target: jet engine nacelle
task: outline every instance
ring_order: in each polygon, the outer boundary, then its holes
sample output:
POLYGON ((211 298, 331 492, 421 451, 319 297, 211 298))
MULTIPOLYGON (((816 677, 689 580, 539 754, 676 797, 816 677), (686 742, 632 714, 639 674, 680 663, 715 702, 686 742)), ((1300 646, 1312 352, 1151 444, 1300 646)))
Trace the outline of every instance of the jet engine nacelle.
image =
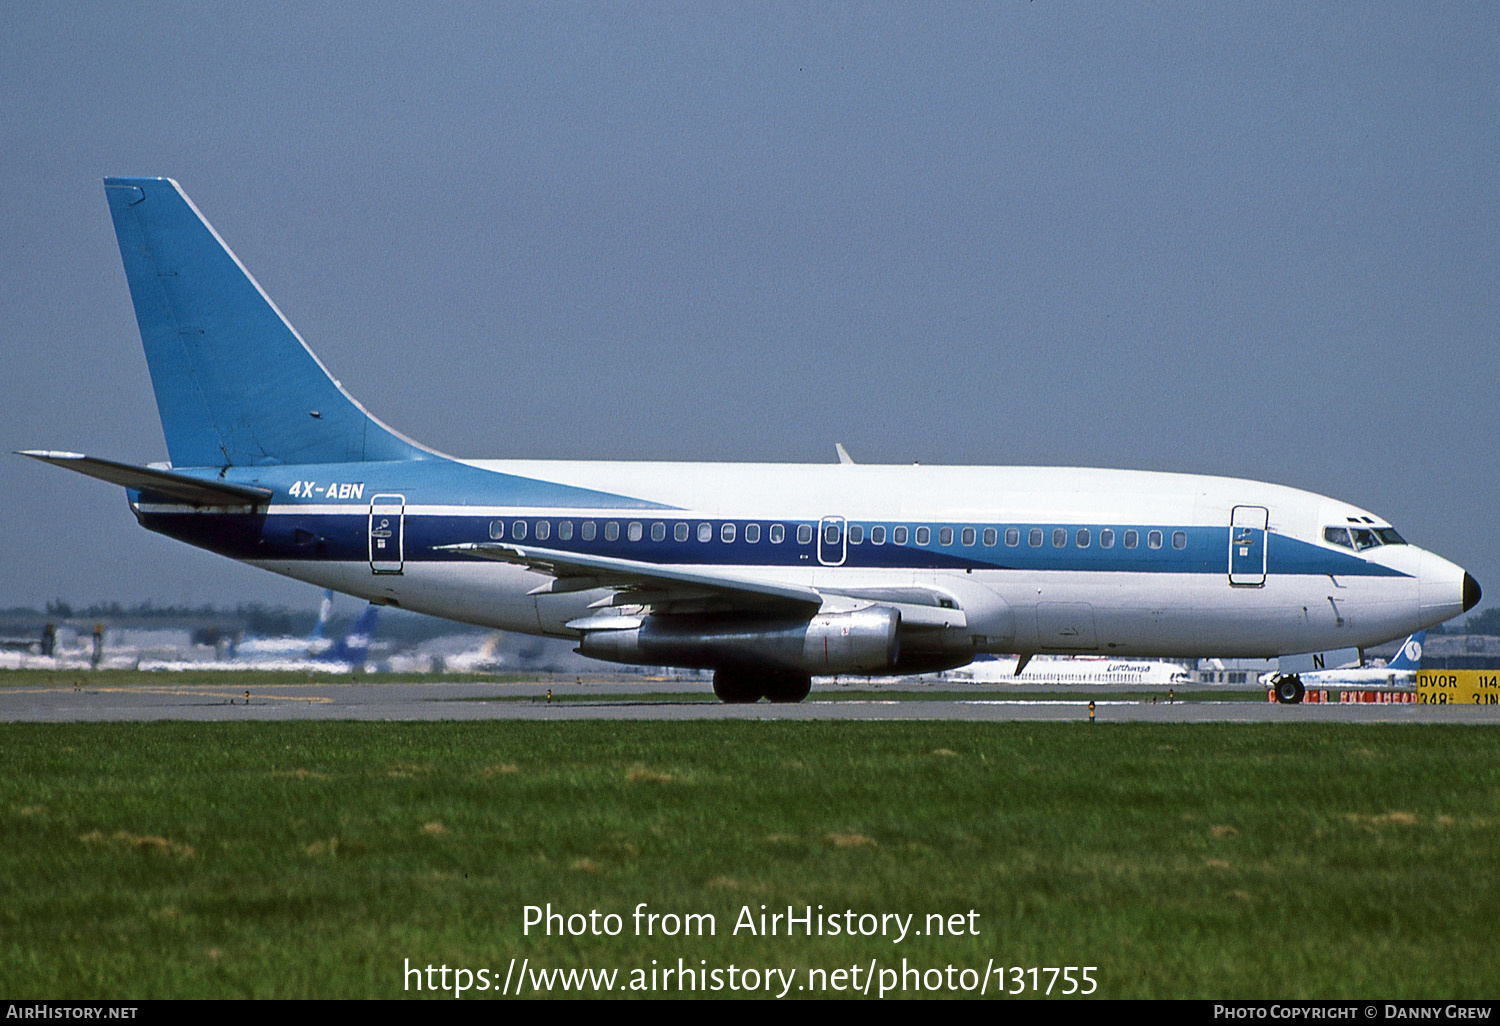
POLYGON ((614 662, 712 669, 724 667, 768 667, 812 675, 869 674, 890 671, 899 659, 900 613, 893 608, 878 606, 850 612, 817 615, 808 620, 763 617, 650 616, 635 628, 594 630, 585 634, 577 650, 582 655, 614 662))

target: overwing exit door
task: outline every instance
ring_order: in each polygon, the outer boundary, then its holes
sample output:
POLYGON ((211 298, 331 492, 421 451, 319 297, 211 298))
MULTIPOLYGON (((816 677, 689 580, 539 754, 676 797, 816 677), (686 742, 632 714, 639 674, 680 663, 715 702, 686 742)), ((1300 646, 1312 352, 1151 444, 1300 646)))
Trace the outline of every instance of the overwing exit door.
POLYGON ((1228 561, 1229 583, 1236 586, 1264 586, 1266 579, 1266 540, 1268 521, 1268 511, 1265 507, 1247 506, 1235 506, 1232 512, 1228 561))
POLYGON ((402 574, 404 565, 404 517, 405 497, 398 494, 373 495, 371 502, 368 533, 370 566, 373 574, 402 574))

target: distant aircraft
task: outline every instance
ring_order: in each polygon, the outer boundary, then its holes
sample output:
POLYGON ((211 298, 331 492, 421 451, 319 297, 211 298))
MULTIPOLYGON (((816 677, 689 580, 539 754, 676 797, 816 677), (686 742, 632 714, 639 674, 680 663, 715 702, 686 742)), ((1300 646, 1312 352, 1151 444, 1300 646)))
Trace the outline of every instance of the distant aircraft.
POLYGON ((1259 658, 1377 644, 1442 622, 1476 605, 1481 588, 1461 567, 1410 544, 1375 514, 1334 499, 1273 484, 1205 476, 1098 469, 859 465, 844 452, 830 465, 497 461, 454 459, 407 439, 367 413, 333 378, 175 182, 159 178, 107 178, 106 189, 171 461, 143 467, 66 452, 32 451, 27 456, 123 486, 143 527, 268 570, 389 605, 505 630, 571 639, 583 655, 624 663, 713 669, 715 693, 725 702, 800 701, 816 675, 907 675, 959 667, 986 653, 1259 658))
POLYGON ((270 658, 302 658, 318 656, 328 651, 334 642, 326 633, 332 610, 333 592, 330 588, 324 592, 324 596, 320 603, 318 619, 310 635, 304 638, 251 636, 239 639, 233 642, 227 654, 233 661, 252 661, 270 658))
POLYGON ((1124 685, 1166 686, 1193 683, 1193 674, 1179 663, 1148 659, 1117 659, 1099 656, 1076 656, 1072 657, 1040 657, 1027 662, 1018 672, 1016 658, 978 659, 967 666, 944 673, 945 679, 977 683, 1124 685))
POLYGON ((1283 686, 1288 689, 1288 701, 1294 693, 1300 700, 1301 689, 1328 690, 1344 690, 1366 688, 1414 686, 1421 659, 1426 630, 1412 634, 1404 640, 1395 657, 1382 667, 1364 668, 1357 666, 1320 670, 1305 671, 1292 675, 1284 675, 1276 672, 1264 674, 1260 677, 1261 683, 1276 690, 1280 699, 1283 686))
POLYGON ((261 654, 223 660, 194 661, 190 660, 147 660, 139 662, 139 669, 146 671, 173 671, 252 670, 328 673, 345 673, 362 670, 366 665, 379 607, 373 604, 366 607, 349 631, 319 652, 296 655, 261 654))

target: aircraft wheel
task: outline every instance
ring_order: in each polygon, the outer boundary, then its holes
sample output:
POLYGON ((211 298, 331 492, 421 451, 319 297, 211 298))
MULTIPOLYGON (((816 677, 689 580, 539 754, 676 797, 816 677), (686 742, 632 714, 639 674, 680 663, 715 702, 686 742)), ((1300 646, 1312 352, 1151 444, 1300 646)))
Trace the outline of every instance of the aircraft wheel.
POLYGON ((765 695, 772 703, 796 703, 802 701, 810 693, 811 681, 810 675, 788 672, 778 672, 767 676, 764 686, 765 695))
POLYGON ((1275 685, 1275 694, 1278 704, 1297 704, 1302 702, 1305 689, 1298 675, 1293 674, 1277 678, 1275 685))
POLYGON ((713 685, 714 693, 725 704, 748 704, 759 700, 762 695, 763 675, 741 669, 719 668, 714 672, 713 685))

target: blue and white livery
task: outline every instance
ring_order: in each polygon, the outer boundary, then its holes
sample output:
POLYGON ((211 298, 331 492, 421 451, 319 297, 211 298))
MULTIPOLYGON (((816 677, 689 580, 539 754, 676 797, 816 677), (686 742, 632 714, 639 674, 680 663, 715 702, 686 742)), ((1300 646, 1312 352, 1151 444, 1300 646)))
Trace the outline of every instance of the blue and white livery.
POLYGON ((726 701, 800 701, 813 674, 906 674, 958 667, 985 653, 1095 653, 1108 656, 1259 657, 1372 645, 1442 622, 1476 604, 1480 587, 1462 568, 1404 541, 1381 517, 1338 500, 1272 484, 1215 477, 1093 469, 860 465, 846 459, 825 465, 499 461, 452 458, 413 442, 370 415, 342 389, 175 182, 164 178, 108 178, 105 185, 166 439, 169 462, 141 467, 70 453, 30 451, 26 455, 125 486, 142 526, 258 567, 385 604, 506 630, 573 639, 585 655, 627 663, 712 668, 716 693, 726 701))

